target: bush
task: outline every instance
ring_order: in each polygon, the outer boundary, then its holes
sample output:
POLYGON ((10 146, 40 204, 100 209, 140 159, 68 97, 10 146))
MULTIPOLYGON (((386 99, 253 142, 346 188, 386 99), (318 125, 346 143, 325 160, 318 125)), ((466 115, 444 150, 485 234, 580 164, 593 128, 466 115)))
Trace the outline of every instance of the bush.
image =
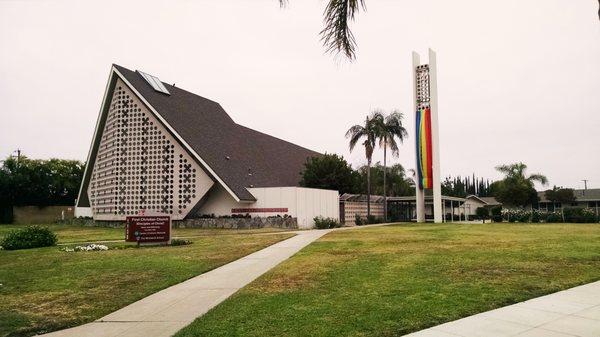
POLYGON ((321 216, 318 216, 313 219, 315 224, 316 229, 327 229, 340 227, 340 223, 334 219, 332 218, 325 218, 321 216))
POLYGON ((368 217, 367 215, 366 223, 369 224, 376 224, 383 223, 384 221, 384 219, 376 217, 373 215, 369 215, 368 217))
POLYGON ((555 212, 551 212, 547 214, 546 218, 546 222, 549 223, 561 223, 563 222, 562 215, 560 212, 556 211, 555 212))
POLYGON ((489 209, 485 207, 479 207, 476 209, 476 213, 477 217, 485 222, 486 219, 489 218, 489 209))
POLYGON ((170 245, 173 246, 177 246, 188 245, 193 243, 192 241, 183 239, 172 239, 170 245))
POLYGON ((34 226, 27 226, 27 227, 9 232, 0 242, 0 246, 7 250, 27 249, 32 248, 52 246, 56 245, 57 241, 57 236, 51 230, 46 227, 34 226))
POLYGON ((492 208, 491 209, 491 217, 492 221, 497 222, 502 222, 502 207, 500 206, 496 206, 492 208))
POLYGON ((534 223, 538 223, 541 222, 542 218, 542 213, 538 210, 533 210, 531 211, 530 222, 534 223))
POLYGON ((596 222, 596 217, 594 211, 588 208, 575 207, 573 208, 566 208, 563 210, 564 218, 564 222, 581 223, 592 223, 596 222))
POLYGON ((517 212, 517 220, 522 223, 530 222, 531 220, 531 215, 532 215, 530 211, 521 210, 517 212))
POLYGON ((355 225, 360 226, 364 225, 365 224, 367 223, 361 218, 362 217, 358 214, 355 214, 355 225))

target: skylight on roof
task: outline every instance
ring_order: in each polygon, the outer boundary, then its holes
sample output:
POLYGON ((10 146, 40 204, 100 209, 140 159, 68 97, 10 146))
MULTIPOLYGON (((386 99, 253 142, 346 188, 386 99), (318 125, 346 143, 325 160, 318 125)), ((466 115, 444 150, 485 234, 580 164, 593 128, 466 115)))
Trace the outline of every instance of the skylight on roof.
POLYGON ((170 95, 170 93, 166 88, 162 82, 156 77, 138 70, 138 72, 153 88, 153 89, 157 91, 165 94, 170 95))

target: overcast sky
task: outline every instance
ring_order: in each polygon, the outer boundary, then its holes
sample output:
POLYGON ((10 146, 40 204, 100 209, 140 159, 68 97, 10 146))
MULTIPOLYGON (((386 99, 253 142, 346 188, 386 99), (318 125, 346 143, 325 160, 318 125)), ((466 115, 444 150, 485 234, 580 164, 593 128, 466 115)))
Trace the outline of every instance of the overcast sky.
MULTIPOLYGON (((414 117, 412 97, 411 51, 416 50, 425 58, 428 46, 438 52, 439 108, 442 175, 477 175, 493 179, 499 177, 494 168, 497 164, 524 161, 532 172, 547 174, 551 184, 582 188, 582 179, 589 179, 588 187, 600 187, 600 26, 597 0, 392 0, 367 0, 367 12, 361 13, 353 27, 359 47, 357 60, 351 63, 324 53, 318 37, 325 0, 291 0, 287 9, 280 9, 277 0, 160 1, 0 1, 0 156, 4 158, 19 147, 28 157, 86 159, 111 63, 142 70, 194 93, 219 102, 236 122, 318 151, 341 154, 355 166, 366 162, 361 148, 350 154, 344 134, 351 125, 358 123, 374 108, 403 110, 409 137, 395 162, 414 168, 414 117)), ((379 150, 374 159, 383 158, 379 150)))

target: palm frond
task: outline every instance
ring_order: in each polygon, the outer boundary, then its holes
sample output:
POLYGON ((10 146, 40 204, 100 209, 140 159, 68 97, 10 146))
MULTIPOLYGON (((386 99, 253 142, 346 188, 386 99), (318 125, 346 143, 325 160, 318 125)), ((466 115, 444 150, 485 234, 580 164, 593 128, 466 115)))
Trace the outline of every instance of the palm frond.
POLYGON ((512 165, 508 165, 504 164, 503 165, 499 165, 494 168, 499 172, 504 174, 508 176, 509 175, 513 173, 512 165))
POLYGON ((402 124, 403 114, 395 109, 387 116, 383 117, 383 113, 381 113, 381 121, 378 127, 378 131, 377 135, 380 147, 386 147, 390 148, 392 155, 396 157, 399 155, 399 148, 398 144, 403 142, 408 135, 407 131, 402 124))
POLYGON ((366 131, 364 127, 360 125, 355 125, 348 129, 346 133, 346 138, 350 138, 349 145, 349 150, 352 151, 358 142, 362 137, 366 136, 366 131))
POLYGON ((370 164, 371 162, 374 149, 373 143, 368 137, 363 143, 363 144, 365 148, 365 153, 368 163, 370 164))
POLYGON ((341 53, 350 60, 355 59, 356 46, 356 42, 353 34, 349 27, 349 23, 354 20, 355 14, 361 9, 366 10, 365 4, 364 0, 329 0, 324 12, 324 28, 320 33, 321 39, 327 52, 337 54, 341 53))
POLYGON ((531 174, 528 178, 528 180, 533 181, 535 181, 540 183, 543 185, 547 185, 548 181, 547 177, 543 175, 538 173, 533 173, 535 174, 531 174))

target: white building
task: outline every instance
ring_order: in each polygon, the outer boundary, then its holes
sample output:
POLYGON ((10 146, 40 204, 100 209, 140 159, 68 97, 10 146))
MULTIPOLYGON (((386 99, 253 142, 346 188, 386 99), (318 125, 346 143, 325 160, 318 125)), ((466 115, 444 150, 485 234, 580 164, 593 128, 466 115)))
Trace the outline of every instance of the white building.
POLYGON ((245 127, 234 122, 218 103, 162 82, 157 78, 139 71, 132 71, 114 64, 111 69, 76 206, 76 216, 93 216, 94 220, 113 221, 124 221, 126 216, 135 215, 142 211, 156 212, 171 215, 174 220, 183 220, 209 214, 220 216, 247 214, 263 217, 276 215, 297 217, 299 228, 312 227, 312 219, 317 215, 339 219, 338 191, 298 188, 302 168, 308 158, 321 154, 245 127))

